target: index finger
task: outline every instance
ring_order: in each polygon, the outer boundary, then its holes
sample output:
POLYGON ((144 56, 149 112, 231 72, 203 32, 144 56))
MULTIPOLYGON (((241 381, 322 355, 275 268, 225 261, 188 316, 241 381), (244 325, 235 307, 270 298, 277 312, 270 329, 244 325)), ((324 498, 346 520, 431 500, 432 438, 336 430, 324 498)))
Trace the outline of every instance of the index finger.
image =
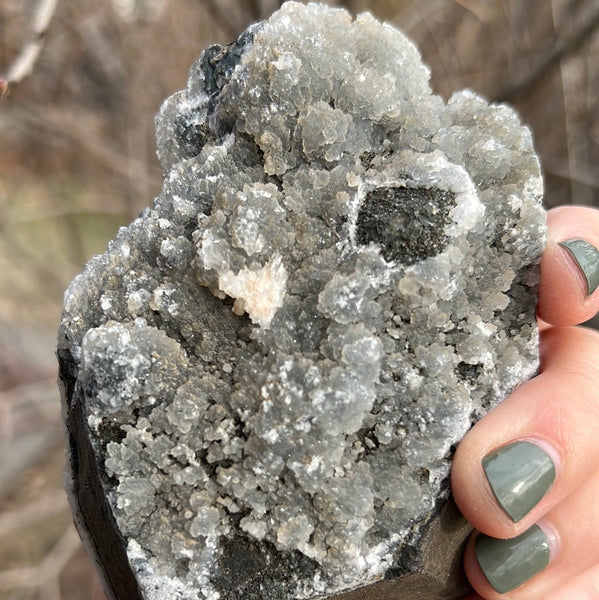
POLYGON ((547 218, 548 230, 547 245, 541 261, 541 279, 539 288, 538 315, 540 319, 552 325, 562 326, 579 324, 593 317, 599 310, 599 239, 599 211, 589 207, 570 206, 556 208, 548 211, 547 218))

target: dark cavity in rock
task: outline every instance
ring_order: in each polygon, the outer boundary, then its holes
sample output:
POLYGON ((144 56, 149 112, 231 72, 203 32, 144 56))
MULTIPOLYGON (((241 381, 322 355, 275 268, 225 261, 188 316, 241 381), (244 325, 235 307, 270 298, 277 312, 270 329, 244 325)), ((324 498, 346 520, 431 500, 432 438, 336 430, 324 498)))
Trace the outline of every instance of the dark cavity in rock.
POLYGON ((445 190, 403 187, 384 187, 369 191, 358 214, 356 234, 358 243, 365 245, 372 243, 379 244, 384 257, 388 262, 395 261, 408 265, 435 255, 443 250, 447 241, 445 228, 449 222, 450 209, 455 206, 455 195, 445 190))

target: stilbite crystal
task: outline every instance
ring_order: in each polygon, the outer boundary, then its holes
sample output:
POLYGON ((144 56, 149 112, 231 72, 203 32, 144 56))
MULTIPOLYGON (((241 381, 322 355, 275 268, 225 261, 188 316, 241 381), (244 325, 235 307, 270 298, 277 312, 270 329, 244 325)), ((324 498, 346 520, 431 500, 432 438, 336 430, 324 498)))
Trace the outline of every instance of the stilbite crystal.
POLYGON ((164 189, 153 205, 111 242, 103 255, 92 259, 66 292, 58 348, 69 447, 70 489, 75 516, 114 597, 153 600, 274 600, 325 597, 412 572, 422 561, 420 539, 449 497, 448 476, 453 448, 473 423, 537 370, 537 333, 534 312, 537 269, 545 234, 541 176, 530 133, 507 106, 492 106, 471 92, 458 92, 446 103, 429 89, 429 74, 413 44, 396 30, 365 13, 353 20, 345 10, 288 2, 267 21, 251 27, 232 45, 208 47, 191 69, 186 89, 166 100, 157 118, 158 155, 164 171, 164 189))

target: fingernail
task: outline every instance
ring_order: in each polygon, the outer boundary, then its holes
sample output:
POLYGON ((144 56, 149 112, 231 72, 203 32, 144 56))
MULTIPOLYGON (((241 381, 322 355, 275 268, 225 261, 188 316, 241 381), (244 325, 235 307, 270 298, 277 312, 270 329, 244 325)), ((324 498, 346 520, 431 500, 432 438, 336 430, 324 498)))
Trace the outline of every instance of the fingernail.
POLYGON ((599 250, 591 244, 581 239, 573 239, 560 242, 559 245, 566 249, 576 263, 587 282, 587 296, 590 296, 599 286, 599 250))
POLYGON ((520 521, 546 494, 555 480, 556 471, 555 466, 551 458, 542 448, 535 444, 527 441, 519 441, 498 449, 485 456, 482 461, 482 465, 491 488, 499 504, 511 519, 515 522, 520 521))
POLYGON ((541 571, 550 563, 550 546, 546 535, 539 526, 534 525, 517 537, 509 540, 504 540, 492 538, 483 534, 479 534, 475 541, 475 554, 479 564, 485 576, 493 588, 499 593, 506 593, 518 587, 541 571))

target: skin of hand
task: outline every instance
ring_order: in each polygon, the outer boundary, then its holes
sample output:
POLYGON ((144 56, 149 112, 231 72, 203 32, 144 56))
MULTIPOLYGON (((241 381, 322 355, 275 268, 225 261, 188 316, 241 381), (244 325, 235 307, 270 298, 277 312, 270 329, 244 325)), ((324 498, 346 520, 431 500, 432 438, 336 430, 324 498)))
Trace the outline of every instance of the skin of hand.
POLYGON ((599 272, 599 211, 585 207, 559 207, 548 212, 548 240, 541 264, 538 308, 541 362, 540 374, 516 390, 500 405, 472 428, 457 448, 452 471, 452 491, 459 508, 476 530, 465 548, 464 567, 475 592, 461 600, 599 600, 599 513, 596 509, 599 492, 599 331, 575 326, 593 317, 599 310, 599 288, 593 291, 599 272), (584 240, 582 247, 587 251, 584 270, 562 241, 584 240))

